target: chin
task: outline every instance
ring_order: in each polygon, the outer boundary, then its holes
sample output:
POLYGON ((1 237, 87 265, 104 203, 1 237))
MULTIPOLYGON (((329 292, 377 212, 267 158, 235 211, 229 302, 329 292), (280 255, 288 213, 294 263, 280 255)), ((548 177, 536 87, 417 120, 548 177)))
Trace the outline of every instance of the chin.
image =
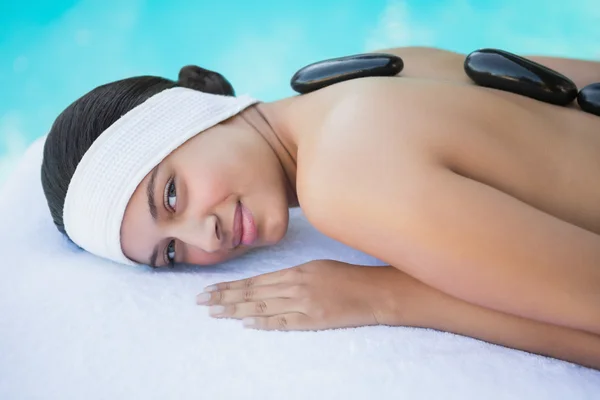
POLYGON ((287 232, 289 224, 289 212, 286 208, 285 214, 281 216, 278 220, 273 220, 266 224, 264 232, 265 234, 261 241, 261 246, 270 246, 278 244, 285 236, 287 232))

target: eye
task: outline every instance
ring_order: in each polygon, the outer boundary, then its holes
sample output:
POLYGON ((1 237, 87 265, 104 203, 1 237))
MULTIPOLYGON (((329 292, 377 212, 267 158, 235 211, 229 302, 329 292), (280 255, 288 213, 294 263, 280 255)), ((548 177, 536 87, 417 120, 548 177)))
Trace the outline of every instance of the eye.
POLYGON ((175 249, 175 241, 171 240, 165 250, 165 262, 170 266, 172 267, 175 263, 176 254, 175 249))
POLYGON ((166 208, 172 212, 175 212, 177 203, 176 187, 175 185, 174 178, 171 178, 167 183, 165 187, 164 194, 164 203, 166 208))

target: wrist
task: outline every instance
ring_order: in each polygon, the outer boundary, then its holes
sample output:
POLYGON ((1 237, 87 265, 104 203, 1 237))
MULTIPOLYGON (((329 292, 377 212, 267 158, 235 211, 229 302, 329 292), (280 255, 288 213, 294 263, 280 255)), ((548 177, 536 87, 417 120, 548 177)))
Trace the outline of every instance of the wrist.
POLYGON ((426 285, 405 273, 390 266, 380 268, 378 275, 377 289, 376 294, 372 296, 374 301, 372 305, 373 311, 378 323, 383 325, 398 326, 427 327, 427 316, 430 314, 431 292, 426 285))

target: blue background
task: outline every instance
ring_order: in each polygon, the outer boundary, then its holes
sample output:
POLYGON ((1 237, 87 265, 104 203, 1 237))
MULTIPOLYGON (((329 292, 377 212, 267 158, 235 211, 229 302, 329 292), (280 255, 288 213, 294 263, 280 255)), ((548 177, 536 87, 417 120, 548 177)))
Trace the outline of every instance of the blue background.
POLYGON ((390 47, 414 45, 440 47, 466 53, 481 47, 499 47, 513 52, 600 59, 600 7, 597 0, 581 0, 571 3, 554 0, 404 0, 310 0, 294 1, 82 0, 27 1, 3 0, 0 6, 0 185, 29 143, 46 133, 55 118, 67 105, 86 92, 103 83, 135 75, 159 75, 176 80, 179 68, 188 64, 195 64, 221 72, 231 81, 239 94, 247 93, 266 101, 290 95, 289 78, 301 66, 321 59, 390 47))

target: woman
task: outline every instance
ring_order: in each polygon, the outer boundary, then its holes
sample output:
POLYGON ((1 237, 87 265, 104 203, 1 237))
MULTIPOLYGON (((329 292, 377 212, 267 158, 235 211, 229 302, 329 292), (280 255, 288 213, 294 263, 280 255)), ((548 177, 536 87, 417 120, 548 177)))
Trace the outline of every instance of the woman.
MULTIPOLYGON (((177 87, 176 83, 161 78, 139 77, 100 86, 74 103, 58 117, 47 139, 42 170, 43 185, 56 226, 87 251, 118 262, 167 266, 177 263, 214 264, 240 255, 253 248, 275 244, 286 234, 289 207, 300 206, 311 223, 322 233, 390 264, 386 267, 364 268, 325 259, 237 282, 221 283, 208 288, 196 298, 199 304, 210 305, 211 316, 244 319, 244 325, 259 329, 303 330, 382 324, 433 328, 482 339, 489 342, 600 368, 600 187, 600 118, 573 108, 558 107, 513 94, 472 85, 462 71, 464 56, 439 50, 412 48, 385 50, 405 59, 403 78, 364 78, 333 85, 312 93, 264 104, 247 97, 217 96, 177 87)), ((593 62, 531 57, 572 78, 579 87, 600 80, 600 67, 593 62)), ((232 88, 217 74, 183 69, 179 85, 228 95, 232 88), (201 82, 208 76, 211 89, 201 82)))

